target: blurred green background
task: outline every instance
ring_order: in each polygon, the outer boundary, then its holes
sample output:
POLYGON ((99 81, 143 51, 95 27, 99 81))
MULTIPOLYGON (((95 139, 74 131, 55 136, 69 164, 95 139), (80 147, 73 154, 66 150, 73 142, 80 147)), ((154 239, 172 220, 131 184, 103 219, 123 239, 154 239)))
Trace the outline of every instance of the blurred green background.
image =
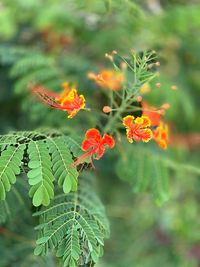
MULTIPOLYGON (((199 1, 173 0, 139 0, 135 1, 127 0, 49 0, 5 0, 0 3, 0 134, 6 133, 10 130, 27 130, 42 126, 55 127, 80 134, 87 128, 95 125, 95 115, 87 117, 86 113, 81 114, 73 121, 66 120, 65 114, 59 111, 51 110, 37 102, 27 92, 27 84, 31 81, 39 81, 51 89, 58 90, 61 83, 66 80, 76 81, 89 102, 89 106, 98 105, 99 89, 86 78, 87 71, 95 71, 104 66, 111 66, 104 58, 105 53, 114 50, 126 55, 132 48, 138 51, 153 49, 157 51, 161 64, 159 77, 151 83, 151 87, 155 88, 156 82, 161 82, 161 88, 153 91, 145 97, 148 102, 158 106, 166 101, 172 106, 167 113, 166 119, 172 127, 178 145, 173 144, 168 156, 183 165, 190 164, 197 167, 184 169, 179 168, 178 174, 170 171, 170 199, 159 208, 147 193, 133 194, 128 184, 118 179, 117 174, 113 169, 115 158, 109 155, 97 164, 96 175, 99 179, 97 188, 105 205, 111 226, 111 237, 106 243, 104 256, 97 267, 156 267, 160 266, 169 267, 200 267, 200 187, 198 166, 200 153, 200 122, 199 118, 200 110, 200 99, 199 95, 200 87, 200 6, 199 1), (169 88, 175 84, 178 89, 174 92, 169 88)), ((33 250, 22 240, 17 240, 15 245, 11 239, 5 240, 0 237, 0 266, 60 266, 50 257, 46 262, 40 261, 27 257, 33 250)), ((27 233, 32 222, 27 221, 25 214, 23 222, 17 220, 12 227, 26 222, 27 233)), ((16 218, 21 214, 17 213, 16 218)))

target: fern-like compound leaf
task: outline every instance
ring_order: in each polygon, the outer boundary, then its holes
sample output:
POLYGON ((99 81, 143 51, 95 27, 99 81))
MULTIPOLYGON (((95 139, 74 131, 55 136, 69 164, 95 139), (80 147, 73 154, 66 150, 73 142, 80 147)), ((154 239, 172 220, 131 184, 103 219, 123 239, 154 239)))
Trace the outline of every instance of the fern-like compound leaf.
POLYGON ((35 214, 40 217, 40 223, 36 228, 38 231, 38 236, 37 245, 35 251, 35 255, 46 255, 49 250, 55 249, 57 257, 62 258, 63 266, 67 267, 71 267, 80 265, 84 265, 90 262, 97 262, 98 258, 102 255, 102 250, 104 243, 104 238, 108 237, 109 231, 108 223, 105 214, 103 207, 100 201, 93 190, 92 191, 88 180, 84 176, 80 180, 78 191, 74 193, 70 193, 66 195, 63 194, 57 195, 53 202, 48 208, 44 208, 35 214))
POLYGON ((139 145, 133 146, 127 146, 126 152, 126 156, 124 158, 120 158, 117 165, 117 173, 120 178, 128 182, 132 185, 134 192, 142 192, 150 190, 155 202, 159 205, 168 200, 169 196, 168 182, 169 178, 169 169, 167 165, 164 157, 151 152, 151 149, 145 148, 139 145))
POLYGON ((29 144, 28 149, 29 162, 28 167, 29 165, 30 170, 27 175, 29 179, 29 183, 31 186, 31 188, 29 192, 30 196, 33 197, 33 205, 37 207, 37 206, 44 205, 46 206, 49 205, 51 199, 53 199, 54 195, 54 187, 53 183, 54 179, 51 168, 52 164, 47 145, 44 141, 39 141, 35 142, 31 141, 29 144))
POLYGON ((16 175, 20 175, 20 171, 21 161, 22 161, 25 147, 25 145, 13 146, 9 145, 11 146, 6 147, 8 148, 2 152, 0 158, 0 200, 5 200, 6 198, 6 192, 9 192, 11 188, 11 184, 12 186, 16 181, 16 175))
POLYGON ((14 221, 16 217, 19 224, 21 219, 22 221, 21 215, 19 219, 19 214, 23 213, 23 217, 24 219, 26 215, 30 216, 31 215, 30 206, 30 200, 27 193, 28 185, 27 181, 24 178, 26 177, 19 177, 16 182, 15 186, 12 186, 10 191, 7 195, 5 200, 1 200, 0 203, 0 224, 9 222, 14 221))
MULTIPOLYGON (((50 200, 54 198, 54 181, 56 181, 59 186, 63 188, 64 193, 77 190, 77 184, 78 172, 75 165, 73 164, 76 157, 65 139, 67 137, 55 130, 38 130, 33 131, 11 132, 6 135, 0 135, 0 199, 5 200, 6 196, 6 192, 10 191, 11 187, 16 181, 16 175, 17 175, 23 172, 27 173, 29 183, 30 187, 29 194, 32 199, 33 205, 37 207, 41 205, 47 206, 50 204, 50 200)), ((71 137, 71 142, 74 142, 71 137)))
POLYGON ((27 73, 31 72, 34 69, 38 69, 42 68, 46 66, 47 67, 52 63, 50 59, 38 53, 39 54, 35 53, 34 54, 27 55, 18 60, 13 66, 10 72, 10 76, 14 78, 24 75, 27 73))
POLYGON ((72 138, 70 136, 66 136, 65 138, 65 142, 69 148, 71 152, 72 152, 74 157, 79 157, 82 153, 81 145, 81 141, 78 137, 72 138))
POLYGON ((75 166, 73 164, 72 156, 69 150, 62 137, 57 137, 59 138, 50 139, 48 140, 49 150, 52 156, 52 162, 53 166, 52 167, 54 176, 57 181, 59 186, 63 187, 63 192, 68 193, 71 191, 76 191, 77 189, 77 181, 78 173, 75 166))
POLYGON ((15 135, 14 137, 11 133, 9 136, 9 134, 7 135, 0 135, 0 147, 1 151, 5 149, 4 148, 8 145, 15 144, 16 142, 16 140, 15 135))

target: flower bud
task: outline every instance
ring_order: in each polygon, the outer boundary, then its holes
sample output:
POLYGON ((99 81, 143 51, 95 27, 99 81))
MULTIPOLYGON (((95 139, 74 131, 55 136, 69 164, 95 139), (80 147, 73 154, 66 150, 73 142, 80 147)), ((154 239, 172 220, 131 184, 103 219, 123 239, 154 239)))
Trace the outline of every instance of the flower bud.
POLYGON ((96 75, 94 73, 90 72, 87 73, 87 78, 91 80, 95 80, 96 79, 96 75))
POLYGON ((145 94, 151 91, 150 85, 147 83, 143 84, 140 88, 140 93, 145 94))
POLYGON ((138 95, 140 96, 137 96, 136 100, 137 102, 141 102, 142 100, 142 96, 138 95))
POLYGON ((69 87, 69 83, 68 82, 64 82, 63 81, 62 86, 64 89, 69 87))
POLYGON ((159 89, 161 87, 161 83, 156 83, 156 87, 159 89))
POLYGON ((107 53, 105 53, 105 57, 112 61, 113 61, 113 56, 107 53))
POLYGON ((172 85, 171 88, 171 90, 177 90, 177 86, 176 85, 172 85))
POLYGON ((111 111, 111 107, 107 106, 104 106, 103 109, 104 114, 105 113, 109 113, 111 111))
POLYGON ((125 62, 121 62, 120 67, 121 65, 121 68, 125 70, 126 68, 127 70, 127 63, 125 62))
POLYGON ((166 110, 170 108, 170 104, 169 103, 165 103, 160 107, 165 110, 166 110))

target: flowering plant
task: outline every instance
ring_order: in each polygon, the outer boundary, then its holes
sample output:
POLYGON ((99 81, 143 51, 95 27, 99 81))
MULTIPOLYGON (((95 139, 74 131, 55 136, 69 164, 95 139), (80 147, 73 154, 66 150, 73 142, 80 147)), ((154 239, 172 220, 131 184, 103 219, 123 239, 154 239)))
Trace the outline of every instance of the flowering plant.
POLYGON ((148 102, 147 97, 154 89, 162 93, 162 89, 159 83, 154 84, 154 79, 159 77, 159 64, 155 51, 145 52, 139 52, 131 51, 130 55, 123 57, 115 51, 105 56, 113 66, 100 70, 98 74, 90 71, 84 77, 95 91, 88 97, 81 86, 76 84, 71 80, 61 84, 62 90, 56 92, 37 81, 28 81, 28 95, 32 97, 34 105, 38 104, 37 99, 47 111, 49 107, 53 113, 58 110, 68 114, 62 118, 62 123, 67 124, 73 122, 75 126, 66 135, 57 130, 43 130, 24 132, 16 132, 0 137, 1 142, 0 169, 0 199, 5 201, 7 192, 11 190, 12 186, 16 181, 16 175, 23 172, 28 175, 29 195, 32 199, 32 205, 38 209, 34 216, 39 216, 38 237, 36 242, 35 255, 46 255, 49 249, 55 249, 57 258, 62 259, 64 266, 92 266, 102 254, 103 241, 109 234, 109 227, 101 204, 94 194, 92 184, 93 176, 88 182, 88 176, 98 171, 98 167, 104 157, 106 164, 111 161, 112 169, 115 165, 117 175, 130 184, 135 192, 151 190, 155 201, 159 206, 168 199, 168 166, 170 162, 160 157, 162 150, 166 150, 169 144, 168 125, 163 118, 170 105, 166 102, 157 108, 148 102), (82 130, 77 138, 76 132, 82 118, 89 118, 83 128, 87 127, 84 133, 82 130), (100 93, 96 99, 95 92, 100 93), (106 158, 109 152, 110 158, 106 158))
POLYGON ((125 0, 63 0, 59 1, 25 0, 10 1, 4 0, 0 2, 0 85, 0 267, 156 267, 161 265, 173 267, 200 267, 199 218, 199 178, 200 170, 198 166, 200 154, 198 150, 200 142, 199 125, 199 40, 198 35, 200 11, 197 1, 175 0, 125 0))
MULTIPOLYGON (((157 68, 160 64, 156 59, 156 52, 144 52, 142 56, 135 52, 132 52, 129 59, 117 55, 116 50, 110 54, 106 54, 106 58, 110 59, 114 69, 102 69, 99 74, 89 72, 87 75, 88 78, 96 83, 97 87, 103 90, 107 97, 107 101, 110 102, 110 106, 103 106, 102 110, 104 114, 109 114, 106 116, 106 121, 103 126, 97 124, 99 129, 88 129, 85 135, 85 139, 82 144, 82 150, 87 152, 75 160, 76 166, 86 158, 90 157, 90 161, 94 167, 92 160, 93 154, 95 159, 100 159, 103 155, 105 151, 105 146, 113 148, 115 144, 114 138, 119 137, 120 134, 123 134, 123 126, 125 127, 127 139, 130 143, 142 141, 147 142, 154 139, 162 149, 166 149, 168 144, 168 126, 161 121, 161 117, 169 107, 168 103, 163 104, 160 108, 151 107, 143 100, 142 95, 146 93, 144 89, 158 74, 157 68), (118 64, 114 61, 117 56, 121 62, 118 64), (134 114, 139 111, 141 115, 135 118, 134 114), (101 138, 99 130, 105 135, 101 138)), ((82 109, 92 112, 92 108, 86 108, 86 103, 84 95, 79 95, 74 84, 71 89, 68 82, 62 83, 63 91, 59 94, 48 90, 41 85, 32 85, 30 88, 32 93, 36 96, 43 102, 54 108, 68 112, 68 118, 72 118, 82 109)), ((86 116, 91 116, 88 112, 86 116)))

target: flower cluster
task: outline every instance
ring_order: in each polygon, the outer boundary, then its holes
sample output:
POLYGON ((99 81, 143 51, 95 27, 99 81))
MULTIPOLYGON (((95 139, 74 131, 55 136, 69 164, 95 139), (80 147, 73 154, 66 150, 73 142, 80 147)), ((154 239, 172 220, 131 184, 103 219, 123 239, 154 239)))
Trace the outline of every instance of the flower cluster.
MULTIPOLYGON (((126 130, 126 137, 130 143, 142 141, 147 142, 154 140, 162 149, 166 149, 168 144, 168 126, 163 122, 162 117, 170 106, 168 103, 165 103, 158 109, 144 101, 142 95, 149 93, 151 90, 147 76, 150 80, 155 76, 148 72, 140 78, 145 79, 143 84, 139 90, 135 90, 131 83, 137 82, 137 65, 146 66, 141 60, 146 60, 147 64, 154 53, 145 57, 139 58, 134 54, 133 59, 138 63, 131 66, 129 62, 125 58, 119 67, 114 62, 114 55, 118 54, 114 50, 112 54, 106 54, 106 57, 115 65, 115 70, 108 69, 104 69, 97 74, 90 72, 87 75, 89 79, 94 81, 100 87, 113 91, 112 94, 107 94, 110 98, 110 106, 105 105, 102 109, 104 113, 109 113, 108 118, 107 124, 102 127, 102 132, 115 132, 123 125, 126 130), (134 74, 134 78, 132 81, 128 72, 129 67, 134 74), (137 111, 141 112, 143 115, 134 117, 137 111), (125 113, 130 111, 129 115, 123 117, 125 113), (124 78, 129 77, 130 81, 124 78)), ((67 112, 69 118, 73 118, 81 109, 85 109, 85 99, 83 95, 79 95, 75 85, 71 85, 67 82, 62 84, 63 90, 61 93, 56 93, 48 90, 44 87, 40 85, 36 86, 35 85, 31 86, 31 91, 43 102, 50 106, 67 112)), ((87 130, 81 147, 84 154, 77 158, 74 165, 78 165, 88 159, 89 159, 93 167, 93 159, 99 160, 104 155, 106 147, 111 148, 115 147, 115 141, 113 137, 106 133, 102 136, 99 130, 92 128, 87 130)), ((156 88, 160 88, 162 84, 156 83, 156 88)), ((139 69, 139 75, 141 75, 141 70, 139 69)), ((154 65, 159 66, 158 62, 154 65)))

